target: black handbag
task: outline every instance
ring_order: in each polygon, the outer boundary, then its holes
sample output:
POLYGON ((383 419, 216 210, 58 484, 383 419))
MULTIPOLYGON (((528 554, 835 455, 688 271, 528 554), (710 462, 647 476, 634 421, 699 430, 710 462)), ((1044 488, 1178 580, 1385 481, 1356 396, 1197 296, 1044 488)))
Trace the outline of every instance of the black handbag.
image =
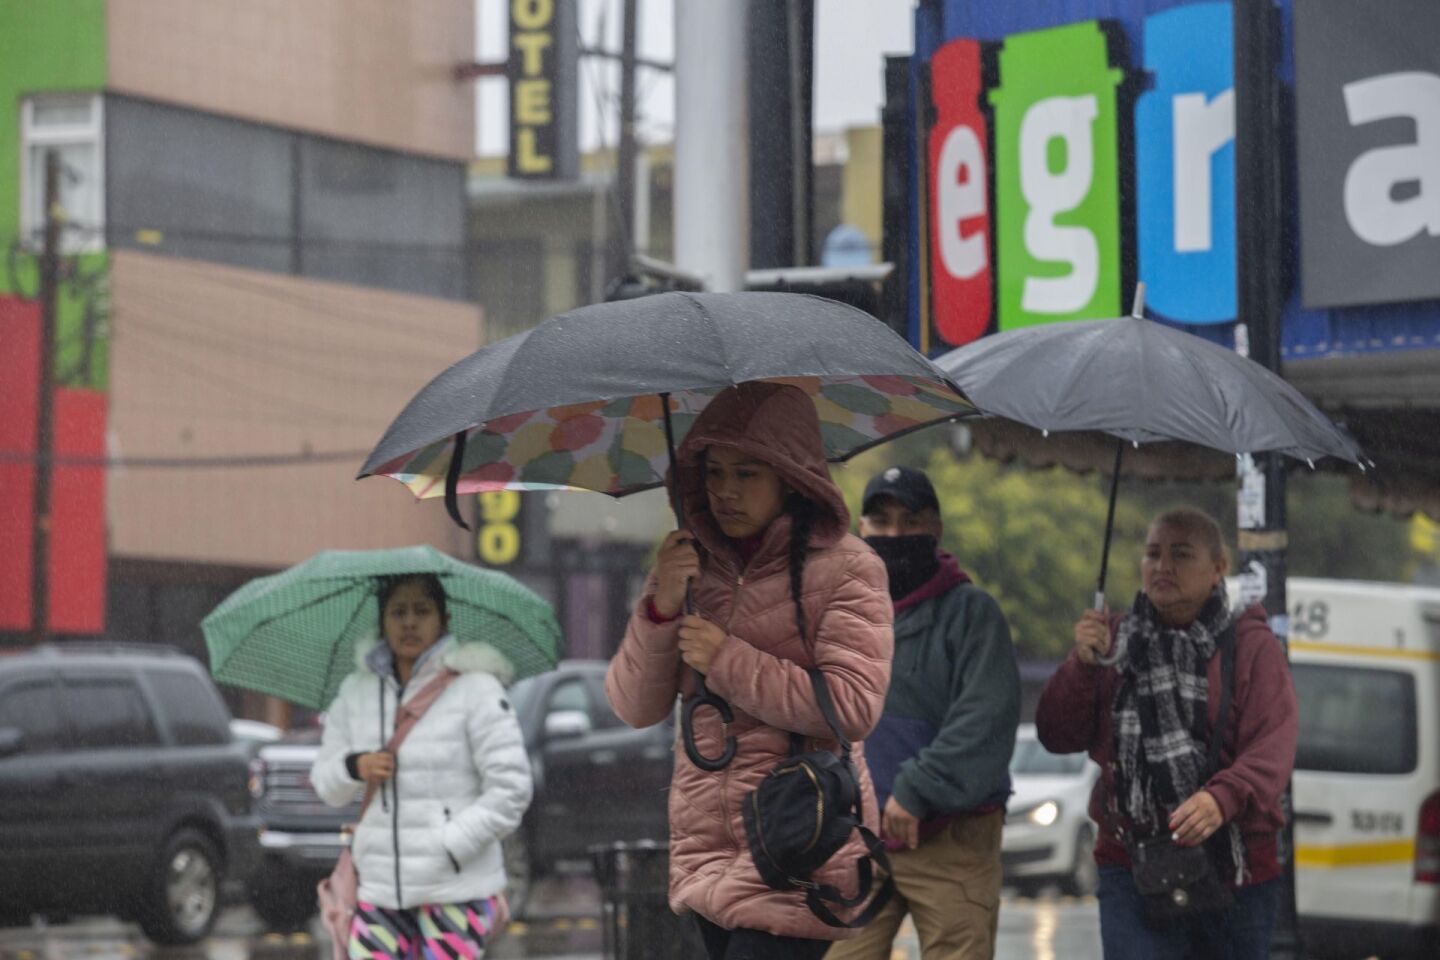
POLYGON ((840 729, 824 676, 817 668, 808 670, 819 707, 841 749, 840 755, 825 750, 804 752, 804 738, 792 733, 790 753, 744 801, 742 812, 750 851, 760 876, 769 887, 779 890, 805 890, 808 908, 828 926, 857 929, 869 923, 893 895, 894 885, 884 844, 864 825, 859 782, 851 758, 851 745, 840 729), (852 832, 860 833, 868 852, 857 860, 859 891, 854 898, 845 898, 836 887, 815 882, 810 876, 844 846, 852 832), (829 905, 850 909, 863 903, 874 888, 874 862, 886 874, 871 903, 849 923, 837 918, 829 905))
MULTIPOLYGON (((1163 928, 1194 916, 1227 910, 1234 902, 1233 892, 1220 876, 1206 843, 1192 847, 1180 846, 1167 835, 1130 842, 1128 846, 1134 882, 1142 901, 1146 924, 1153 928, 1163 928)), ((1234 626, 1219 637, 1221 656, 1221 694, 1216 725, 1210 736, 1206 780, 1219 770, 1220 748, 1230 708, 1234 678, 1234 626)), ((1229 841, 1218 831, 1211 840, 1229 841)))

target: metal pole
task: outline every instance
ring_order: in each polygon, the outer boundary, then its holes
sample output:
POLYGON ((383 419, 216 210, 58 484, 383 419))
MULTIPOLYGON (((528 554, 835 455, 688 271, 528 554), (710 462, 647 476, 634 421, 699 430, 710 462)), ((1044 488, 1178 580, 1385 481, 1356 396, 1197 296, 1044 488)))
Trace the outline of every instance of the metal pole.
POLYGON ((620 102, 620 126, 616 165, 616 192, 621 224, 612 241, 609 267, 610 281, 624 277, 631 269, 630 259, 634 244, 636 160, 637 147, 635 134, 636 114, 636 73, 638 10, 640 0, 624 0, 623 9, 620 102))
MULTIPOLYGON (((1237 348, 1268 369, 1280 372, 1280 327, 1284 298, 1283 275, 1281 122, 1278 71, 1280 40, 1278 14, 1271 0, 1235 0, 1233 32, 1236 121, 1237 348)), ((1288 653, 1286 476, 1281 455, 1271 453, 1241 460, 1238 514, 1239 575, 1250 590, 1263 595, 1263 604, 1272 629, 1288 653)), ((1281 900, 1272 946, 1274 958, 1301 956, 1295 901, 1292 792, 1287 788, 1283 804, 1285 819, 1278 850, 1282 869, 1281 900)))
POLYGON ((786 0, 786 47, 787 61, 792 254, 790 265, 803 266, 811 263, 812 249, 812 158, 810 131, 812 121, 810 88, 813 68, 813 6, 800 0, 786 0))
POLYGON ((58 152, 50 149, 45 156, 44 191, 44 236, 40 267, 40 294, 41 313, 33 522, 31 564, 31 644, 39 645, 49 638, 49 543, 52 514, 51 497, 54 421, 54 379, 59 263, 60 218, 59 197, 61 166, 58 152))
POLYGON ((748 3, 707 0, 677 0, 675 7, 676 102, 674 222, 676 267, 701 277, 710 291, 733 292, 742 290, 749 263, 750 232, 748 138, 749 123, 746 42, 748 3))

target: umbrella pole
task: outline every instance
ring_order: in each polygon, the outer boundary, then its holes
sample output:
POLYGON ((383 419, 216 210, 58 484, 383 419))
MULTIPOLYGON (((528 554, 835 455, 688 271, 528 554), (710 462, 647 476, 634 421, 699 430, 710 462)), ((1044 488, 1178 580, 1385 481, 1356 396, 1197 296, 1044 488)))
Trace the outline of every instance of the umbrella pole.
MULTIPOLYGON (((714 772, 724 769, 733 759, 737 746, 735 738, 727 733, 724 748, 718 757, 707 757, 701 753, 695 738, 693 726, 695 713, 700 707, 711 706, 717 710, 723 723, 727 725, 734 720, 732 707, 724 699, 707 690, 704 673, 695 670, 698 694, 684 703, 681 712, 682 744, 690 761, 700 769, 714 772)), ((685 527, 676 461, 676 454, 669 393, 660 393, 671 480, 671 502, 679 529, 685 527)), ((694 602, 691 584, 687 581, 684 610, 688 614, 694 614, 694 602)))
POLYGON ((1100 570, 1094 601, 1094 610, 1103 611, 1105 604, 1105 588, 1108 570, 1108 561, 1112 537, 1121 467, 1125 443, 1125 440, 1118 440, 1116 449, 1104 539, 1100 570))

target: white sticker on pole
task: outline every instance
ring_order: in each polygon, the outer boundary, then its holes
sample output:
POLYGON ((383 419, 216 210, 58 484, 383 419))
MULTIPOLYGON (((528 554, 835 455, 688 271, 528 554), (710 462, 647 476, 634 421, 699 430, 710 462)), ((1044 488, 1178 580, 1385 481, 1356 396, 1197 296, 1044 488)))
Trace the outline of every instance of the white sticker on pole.
POLYGON ((1246 607, 1263 601, 1268 592, 1268 575, 1265 566, 1258 560, 1251 560, 1237 577, 1239 598, 1241 605, 1246 607))
POLYGON ((1237 524, 1240 529, 1262 529, 1266 523, 1265 493, 1266 483, 1264 474, 1257 466, 1252 456, 1248 453, 1241 456, 1237 471, 1240 481, 1237 503, 1237 524))

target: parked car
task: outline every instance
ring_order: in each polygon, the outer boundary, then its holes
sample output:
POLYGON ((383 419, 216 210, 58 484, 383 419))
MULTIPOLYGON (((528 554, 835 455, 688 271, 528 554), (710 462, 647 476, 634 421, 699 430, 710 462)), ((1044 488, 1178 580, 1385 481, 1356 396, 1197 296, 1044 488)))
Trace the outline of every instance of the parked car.
POLYGON ((1010 767, 1014 792, 1010 799, 1002 839, 1002 867, 1006 883, 1031 894, 1047 883, 1057 883, 1064 892, 1082 897, 1094 893, 1099 879, 1092 851, 1098 833, 1087 811, 1090 794, 1099 776, 1099 767, 1084 754, 1053 755, 1040 744, 1033 724, 1021 725, 1010 767))
POLYGON ((243 719, 231 719, 229 726, 235 740, 248 745, 256 751, 261 745, 278 741, 284 736, 285 731, 271 724, 259 721, 243 719))
POLYGON ((29 649, 0 658, 0 858, 0 920, 25 924, 35 914, 59 919, 79 914, 107 913, 138 921, 148 938, 163 944, 191 943, 206 937, 217 918, 225 877, 244 877, 256 864, 258 821, 247 785, 248 748, 232 738, 227 708, 203 667, 192 658, 162 647, 69 644, 29 649))
MULTIPOLYGON (((605 661, 565 661, 554 671, 520 681, 509 692, 531 759, 536 794, 520 828, 505 844, 512 914, 523 916, 532 882, 564 862, 588 862, 589 847, 601 843, 668 839, 667 795, 672 763, 673 728, 668 722, 639 732, 626 726, 610 709, 603 690, 605 661)), ((304 925, 315 910, 315 884, 330 872, 346 840, 342 829, 358 819, 358 802, 343 810, 325 806, 309 783, 309 771, 319 748, 320 731, 311 729, 260 748, 254 780, 264 827, 260 837, 264 860, 251 885, 250 902, 272 929, 287 930, 304 925)))

